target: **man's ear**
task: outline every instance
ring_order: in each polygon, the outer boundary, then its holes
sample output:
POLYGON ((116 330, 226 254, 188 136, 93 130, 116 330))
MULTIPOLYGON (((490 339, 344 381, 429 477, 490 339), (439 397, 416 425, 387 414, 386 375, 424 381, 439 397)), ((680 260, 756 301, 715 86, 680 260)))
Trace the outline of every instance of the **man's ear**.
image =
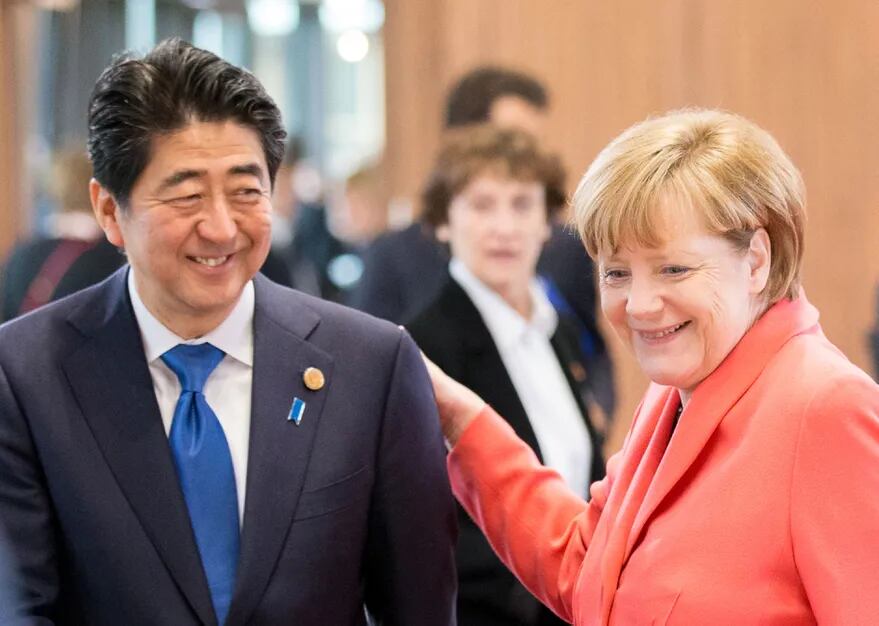
POLYGON ((759 227, 752 236, 747 254, 750 270, 750 275, 751 293, 756 294, 762 293, 766 286, 768 281, 771 263, 771 244, 769 236, 765 229, 759 227))
POLYGON ((124 249, 124 241, 122 232, 118 221, 122 210, 112 194, 101 185, 96 179, 92 178, 89 183, 89 189, 92 206, 97 222, 103 230, 108 241, 118 248, 124 249))

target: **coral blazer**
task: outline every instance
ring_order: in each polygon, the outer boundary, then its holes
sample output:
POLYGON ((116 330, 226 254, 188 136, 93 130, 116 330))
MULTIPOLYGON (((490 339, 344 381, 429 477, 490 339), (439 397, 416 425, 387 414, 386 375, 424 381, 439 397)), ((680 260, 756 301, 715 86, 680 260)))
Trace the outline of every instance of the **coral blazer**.
POLYGON ((533 453, 491 409, 485 409, 465 431, 448 458, 454 492, 504 560, 530 590, 565 619, 579 625, 609 624, 864 625, 879 625, 879 387, 851 363, 822 335, 816 310, 804 298, 775 304, 747 333, 719 367, 697 387, 671 436, 679 396, 675 389, 651 384, 636 415, 622 450, 609 460, 607 477, 593 485, 589 504, 572 494, 554 472, 539 465, 533 453))

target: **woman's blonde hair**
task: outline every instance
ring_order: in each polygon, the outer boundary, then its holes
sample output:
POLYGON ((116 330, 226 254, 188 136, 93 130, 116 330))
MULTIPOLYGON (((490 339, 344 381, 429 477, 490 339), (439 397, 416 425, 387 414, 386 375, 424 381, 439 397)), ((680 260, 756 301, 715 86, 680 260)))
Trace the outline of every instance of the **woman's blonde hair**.
POLYGON ((609 254, 630 243, 652 247, 660 245, 669 233, 665 223, 674 224, 675 216, 669 214, 668 205, 694 211, 710 232, 722 236, 741 249, 747 249, 753 232, 763 227, 769 235, 772 255, 769 278, 763 295, 770 304, 784 298, 798 297, 804 243, 805 193, 800 173, 770 134, 740 116, 716 110, 686 109, 649 119, 629 128, 604 148, 583 176, 573 198, 573 220, 590 255, 594 258, 601 252, 609 254))

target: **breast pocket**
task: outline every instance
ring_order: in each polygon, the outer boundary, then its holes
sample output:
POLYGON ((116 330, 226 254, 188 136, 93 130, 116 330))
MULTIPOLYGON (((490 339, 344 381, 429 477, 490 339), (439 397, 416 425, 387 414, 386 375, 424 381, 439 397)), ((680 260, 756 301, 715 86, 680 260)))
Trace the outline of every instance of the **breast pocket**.
POLYGON ((365 466, 330 484, 304 490, 300 497, 294 518, 297 521, 329 514, 346 508, 353 505, 370 496, 373 479, 373 474, 369 466, 365 466))

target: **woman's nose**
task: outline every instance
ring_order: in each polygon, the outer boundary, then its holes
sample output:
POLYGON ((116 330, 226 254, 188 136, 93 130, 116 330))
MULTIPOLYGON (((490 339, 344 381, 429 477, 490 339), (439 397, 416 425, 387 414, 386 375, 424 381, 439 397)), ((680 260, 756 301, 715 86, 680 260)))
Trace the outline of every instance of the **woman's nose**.
POLYGON ((661 311, 663 304, 662 296, 659 288, 650 279, 633 279, 629 290, 626 305, 626 311, 629 316, 636 318, 643 318, 652 316, 661 311))

